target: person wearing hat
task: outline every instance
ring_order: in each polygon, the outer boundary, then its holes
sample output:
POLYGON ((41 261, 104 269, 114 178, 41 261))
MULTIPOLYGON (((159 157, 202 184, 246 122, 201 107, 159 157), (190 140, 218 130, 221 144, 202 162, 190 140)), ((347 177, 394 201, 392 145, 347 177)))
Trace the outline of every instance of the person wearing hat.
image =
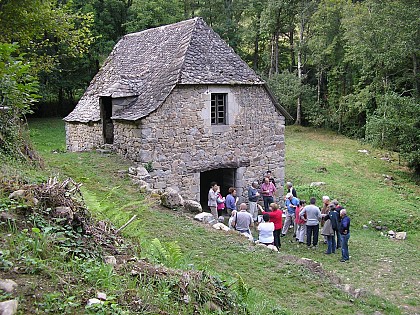
POLYGON ((294 228, 294 233, 293 237, 296 237, 297 224, 295 224, 295 217, 296 209, 299 205, 299 203, 300 203, 298 198, 294 197, 292 193, 287 193, 285 197, 285 204, 287 208, 286 217, 285 223, 284 223, 282 232, 282 236, 285 236, 291 224, 293 224, 294 228))

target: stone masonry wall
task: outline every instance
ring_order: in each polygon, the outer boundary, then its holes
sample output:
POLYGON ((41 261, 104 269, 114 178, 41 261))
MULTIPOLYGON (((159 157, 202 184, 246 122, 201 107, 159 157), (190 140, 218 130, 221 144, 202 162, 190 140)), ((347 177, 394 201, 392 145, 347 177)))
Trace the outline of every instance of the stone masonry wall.
POLYGON ((245 200, 246 189, 253 180, 260 180, 267 169, 272 171, 280 186, 284 185, 284 158, 285 150, 284 135, 285 121, 283 116, 277 112, 263 86, 194 86, 188 85, 176 87, 161 107, 151 114, 136 123, 116 121, 114 125, 114 148, 121 154, 134 161, 141 163, 151 162, 155 170, 152 175, 153 188, 163 189, 169 186, 176 189, 186 198, 200 200, 200 172, 220 168, 236 168, 236 183, 238 194, 245 200), (228 93, 228 125, 212 126, 210 122, 210 105, 211 93, 228 93))
POLYGON ((65 126, 66 132, 66 149, 73 152, 78 151, 86 151, 99 146, 104 143, 102 132, 102 125, 100 122, 87 124, 83 123, 72 123, 66 122, 65 126))

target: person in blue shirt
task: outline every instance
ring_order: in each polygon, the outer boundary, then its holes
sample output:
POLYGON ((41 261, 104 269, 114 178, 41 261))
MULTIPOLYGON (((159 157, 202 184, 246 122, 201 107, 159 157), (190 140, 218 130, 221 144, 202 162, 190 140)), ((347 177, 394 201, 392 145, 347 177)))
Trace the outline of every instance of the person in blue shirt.
POLYGON ((350 236, 350 218, 347 216, 346 209, 341 209, 340 212, 341 221, 340 224, 340 230, 339 228, 341 239, 341 247, 342 255, 341 262, 345 262, 349 260, 349 256, 348 243, 350 236))
POLYGON ((229 193, 226 197, 225 203, 228 214, 230 216, 233 210, 237 210, 236 202, 236 190, 234 187, 230 187, 228 191, 229 193))
POLYGON ((294 197, 292 193, 287 193, 285 199, 285 204, 287 208, 286 219, 284 225, 283 224, 282 236, 285 236, 288 230, 290 225, 293 223, 294 229, 294 233, 293 237, 295 238, 296 236, 297 224, 295 224, 295 213, 296 209, 299 205, 300 202, 298 198, 294 197))

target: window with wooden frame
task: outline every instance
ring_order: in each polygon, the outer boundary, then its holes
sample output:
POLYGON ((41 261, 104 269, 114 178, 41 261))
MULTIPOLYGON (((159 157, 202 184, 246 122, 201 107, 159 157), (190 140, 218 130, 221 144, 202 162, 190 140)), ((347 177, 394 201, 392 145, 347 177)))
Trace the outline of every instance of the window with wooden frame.
POLYGON ((227 121, 226 119, 227 105, 227 93, 212 93, 211 96, 211 124, 214 125, 225 125, 227 121))

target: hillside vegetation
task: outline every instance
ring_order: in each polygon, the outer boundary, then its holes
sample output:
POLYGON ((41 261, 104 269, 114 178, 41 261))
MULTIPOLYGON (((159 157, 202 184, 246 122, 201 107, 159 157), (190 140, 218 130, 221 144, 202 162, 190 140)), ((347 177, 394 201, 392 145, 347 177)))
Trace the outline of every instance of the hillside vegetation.
MULTIPOLYGON (((153 264, 160 263, 158 275, 149 273, 139 278, 119 273, 125 264, 114 270, 95 257, 79 258, 51 262, 52 256, 39 255, 23 246, 39 230, 13 231, 2 225, 2 245, 3 259, 21 266, 32 266, 31 273, 13 274, 13 269, 1 272, 1 277, 12 277, 23 282, 28 290, 19 291, 22 304, 21 314, 27 314, 36 309, 36 314, 126 314, 130 313, 153 314, 218 314, 236 314, 241 312, 253 314, 416 314, 420 312, 419 290, 420 278, 418 270, 419 253, 418 208, 420 190, 405 167, 398 164, 398 157, 386 152, 375 150, 364 144, 321 130, 291 127, 286 128, 286 179, 294 182, 300 197, 328 195, 339 200, 345 205, 352 220, 352 232, 350 242, 350 263, 339 263, 340 255, 324 255, 325 248, 321 245, 316 251, 297 246, 289 235, 282 239, 281 253, 269 252, 253 245, 238 235, 214 230, 194 221, 186 214, 161 208, 156 197, 143 195, 120 170, 127 170, 131 164, 115 155, 102 155, 95 152, 77 153, 65 153, 64 130, 62 120, 34 120, 30 125, 32 141, 45 161, 45 170, 33 170, 21 165, 2 164, 2 179, 20 178, 32 183, 42 182, 52 175, 61 178, 72 177, 76 182, 81 183, 84 200, 93 217, 115 227, 120 227, 135 214, 139 217, 122 232, 133 256, 143 257, 153 264), (391 229, 408 231, 407 239, 403 241, 390 240, 375 229, 377 225, 391 229), (110 295, 109 302, 97 308, 85 308, 86 300, 94 296, 97 290, 110 295), (189 305, 179 292, 189 271, 193 288, 192 301, 189 305), (201 287, 195 280, 199 271, 205 271, 201 287), (312 181, 326 182, 319 188, 308 187, 312 181), (21 248, 19 253, 13 253, 13 246, 21 248), (369 150, 369 154, 360 153, 361 148, 369 150), (391 162, 381 160, 385 156, 391 158, 391 162), (383 174, 394 178, 386 180, 383 174)), ((3 195, 1 211, 9 211, 7 198, 3 195)), ((10 299, 10 295, 2 294, 0 300, 10 299)), ((129 274, 133 265, 127 264, 126 270, 129 274)), ((40 231, 43 235, 43 226, 39 226, 40 231)))

